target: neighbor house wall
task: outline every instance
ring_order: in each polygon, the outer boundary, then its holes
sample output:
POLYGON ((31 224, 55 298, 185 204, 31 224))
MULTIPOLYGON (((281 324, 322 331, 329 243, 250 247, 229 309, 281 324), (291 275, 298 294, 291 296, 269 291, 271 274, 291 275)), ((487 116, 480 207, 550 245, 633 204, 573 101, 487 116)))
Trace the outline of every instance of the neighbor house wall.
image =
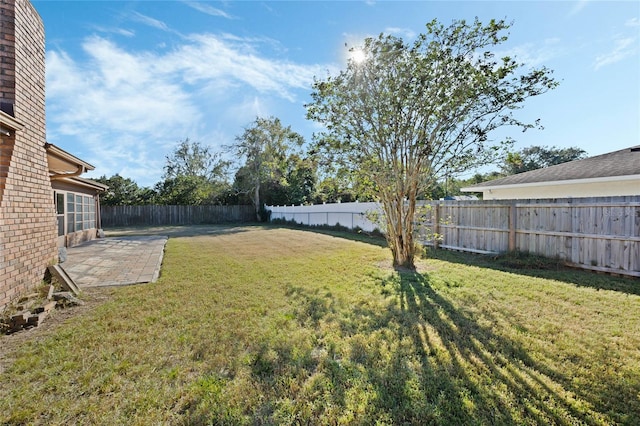
POLYGON ((545 185, 521 185, 517 187, 505 188, 496 187, 488 191, 483 191, 483 199, 488 200, 511 199, 531 199, 564 198, 599 197, 618 196, 631 196, 640 195, 640 176, 636 179, 619 181, 613 180, 605 182, 578 183, 545 185))
POLYGON ((1 135, 0 144, 0 310, 20 295, 31 291, 41 283, 47 266, 55 261, 57 256, 55 211, 45 148, 45 51, 44 28, 41 18, 28 0, 0 0, 0 101, 14 105, 14 118, 25 125, 23 129, 10 132, 10 136, 1 135))

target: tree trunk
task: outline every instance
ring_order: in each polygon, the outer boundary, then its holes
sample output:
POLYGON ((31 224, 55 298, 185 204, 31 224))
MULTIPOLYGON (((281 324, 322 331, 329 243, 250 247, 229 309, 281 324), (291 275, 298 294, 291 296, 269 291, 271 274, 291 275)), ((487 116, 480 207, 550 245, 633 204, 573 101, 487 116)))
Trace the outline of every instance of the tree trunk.
POLYGON ((396 236, 395 246, 395 250, 393 250, 393 264, 394 268, 401 268, 403 269, 416 270, 414 261, 415 251, 412 237, 406 238, 410 241, 405 240, 402 235, 396 236))
POLYGON ((258 222, 262 222, 262 218, 260 212, 261 211, 260 204, 260 184, 259 179, 256 183, 254 191, 254 202, 256 217, 258 221, 258 222))
POLYGON ((415 270, 414 255, 415 257, 415 248, 413 236, 413 218, 415 210, 415 200, 408 200, 406 206, 401 198, 392 203, 393 207, 385 210, 387 226, 387 240, 392 252, 393 260, 393 266, 396 268, 415 270))

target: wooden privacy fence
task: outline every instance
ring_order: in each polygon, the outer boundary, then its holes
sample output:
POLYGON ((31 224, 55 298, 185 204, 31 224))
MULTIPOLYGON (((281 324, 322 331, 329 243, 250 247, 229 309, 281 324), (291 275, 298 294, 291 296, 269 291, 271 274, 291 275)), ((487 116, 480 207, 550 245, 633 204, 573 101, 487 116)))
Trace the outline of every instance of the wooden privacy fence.
POLYGON ((186 225, 250 222, 255 221, 255 213, 252 206, 245 205, 223 206, 214 205, 180 206, 152 205, 144 205, 140 206, 101 206, 101 223, 103 228, 129 226, 157 226, 186 225))
POLYGON ((428 202, 425 214, 426 220, 420 228, 422 242, 428 244, 450 249, 483 253, 497 253, 516 250, 559 259, 570 265, 588 269, 640 277, 640 196, 630 197, 614 197, 542 200, 451 201, 440 201, 428 202))

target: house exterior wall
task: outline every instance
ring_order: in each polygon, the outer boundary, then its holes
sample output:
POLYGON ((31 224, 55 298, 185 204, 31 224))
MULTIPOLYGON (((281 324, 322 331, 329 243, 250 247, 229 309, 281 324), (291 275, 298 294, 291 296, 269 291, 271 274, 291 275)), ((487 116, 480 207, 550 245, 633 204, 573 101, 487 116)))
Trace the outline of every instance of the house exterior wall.
POLYGON ((0 312, 9 303, 23 294, 31 291, 41 283, 48 265, 55 262, 57 257, 55 211, 45 148, 45 51, 44 28, 41 18, 28 0, 0 0, 0 100, 13 104, 15 119, 25 124, 24 128, 14 132, 9 136, 2 135, 0 141, 0 312))
POLYGON ((79 186, 65 180, 53 180, 52 185, 57 200, 60 195, 63 199, 62 206, 57 206, 57 227, 58 231, 57 243, 58 247, 72 247, 77 245, 97 238, 97 233, 99 226, 99 191, 95 189, 79 186), (71 202, 71 204, 76 204, 71 212, 70 198, 82 197, 82 210, 77 209, 77 203, 71 202), (81 216, 81 226, 78 226, 77 217, 81 216), (89 199, 90 205, 86 204, 89 199))
POLYGON ((595 197, 620 196, 631 196, 640 195, 640 175, 638 179, 619 181, 612 180, 607 182, 600 182, 547 185, 542 184, 538 186, 524 186, 509 188, 502 188, 496 187, 489 191, 483 191, 483 199, 488 200, 511 199, 533 199, 556 198, 572 198, 595 197))

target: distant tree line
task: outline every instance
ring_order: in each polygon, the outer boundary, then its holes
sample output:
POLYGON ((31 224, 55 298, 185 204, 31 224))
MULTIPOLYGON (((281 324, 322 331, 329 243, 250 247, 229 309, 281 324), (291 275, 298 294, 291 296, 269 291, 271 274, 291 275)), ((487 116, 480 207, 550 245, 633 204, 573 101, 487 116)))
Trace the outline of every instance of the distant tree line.
MULTIPOLYGON (((141 187, 133 180, 117 174, 110 177, 103 176, 94 180, 110 186, 101 196, 101 204, 106 206, 155 204, 160 205, 232 205, 241 204, 257 206, 258 210, 264 204, 270 205, 313 204, 375 200, 371 182, 364 176, 335 164, 324 164, 312 147, 305 151, 304 139, 287 127, 283 127, 277 118, 257 118, 236 141, 235 145, 215 151, 211 147, 188 139, 181 141, 172 153, 167 156, 162 180, 151 187, 141 187), (244 161, 231 173, 232 163, 222 157, 230 148, 234 154, 244 156, 244 161), (254 134, 261 131, 282 132, 281 136, 257 138, 254 134)), ((429 192, 420 194, 420 199, 440 199, 448 196, 463 195, 460 188, 510 175, 547 167, 587 157, 587 152, 577 147, 564 148, 540 146, 531 146, 520 150, 510 151, 495 163, 497 170, 484 173, 476 173, 469 178, 460 178, 446 175, 435 183, 429 192)))

